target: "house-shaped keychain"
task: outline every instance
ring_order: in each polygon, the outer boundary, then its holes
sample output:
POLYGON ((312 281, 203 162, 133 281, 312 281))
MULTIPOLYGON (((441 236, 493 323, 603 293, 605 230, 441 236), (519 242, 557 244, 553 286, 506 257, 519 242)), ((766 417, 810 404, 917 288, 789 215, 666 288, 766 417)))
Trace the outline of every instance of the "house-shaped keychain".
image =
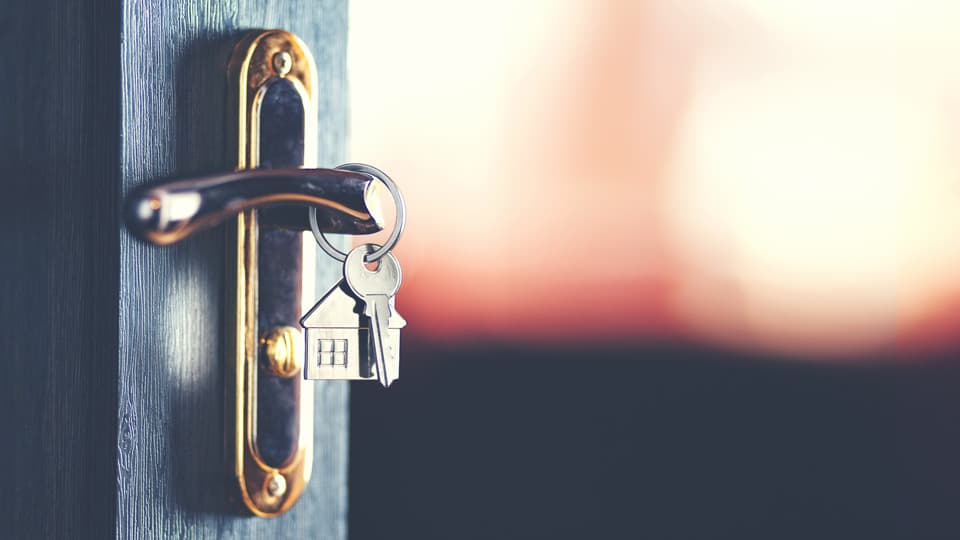
MULTIPOLYGON (((370 355, 369 319, 364 314, 364 302, 354 294, 345 281, 341 280, 321 298, 319 302, 302 318, 301 323, 305 330, 305 379, 315 379, 362 380, 376 378, 375 366, 370 355)), ((388 355, 387 371, 393 380, 399 373, 399 349, 400 331, 407 323, 395 310, 393 297, 391 298, 388 336, 384 336, 384 345, 392 348, 393 354, 388 355)))

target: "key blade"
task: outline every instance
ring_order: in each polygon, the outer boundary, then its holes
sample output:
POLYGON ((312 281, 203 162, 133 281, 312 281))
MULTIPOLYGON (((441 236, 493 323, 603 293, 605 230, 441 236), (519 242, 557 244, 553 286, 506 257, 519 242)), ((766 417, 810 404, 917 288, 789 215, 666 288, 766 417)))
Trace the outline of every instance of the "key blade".
POLYGON ((385 387, 389 387, 392 382, 398 378, 399 372, 398 359, 390 344, 394 341, 390 334, 391 308, 391 300, 396 293, 402 280, 402 276, 398 261, 391 253, 386 253, 380 261, 376 271, 369 271, 363 263, 363 256, 370 251, 372 244, 366 244, 351 251, 344 262, 344 278, 348 286, 355 295, 364 301, 364 313, 368 319, 370 327, 370 345, 371 353, 367 359, 371 368, 375 365, 379 382, 385 387))
POLYGON ((388 375, 386 364, 388 352, 385 347, 389 347, 384 341, 385 334, 388 330, 389 313, 386 301, 387 297, 378 295, 366 298, 366 313, 370 321, 370 335, 373 341, 373 349, 377 371, 377 379, 384 388, 389 387, 391 381, 388 375))
POLYGON ((386 382, 384 386, 388 387, 398 379, 398 372, 394 356, 397 352, 393 350, 389 323, 392 316, 390 304, 390 297, 384 296, 381 301, 376 303, 377 317, 380 324, 381 345, 380 350, 386 375, 385 376, 386 382))

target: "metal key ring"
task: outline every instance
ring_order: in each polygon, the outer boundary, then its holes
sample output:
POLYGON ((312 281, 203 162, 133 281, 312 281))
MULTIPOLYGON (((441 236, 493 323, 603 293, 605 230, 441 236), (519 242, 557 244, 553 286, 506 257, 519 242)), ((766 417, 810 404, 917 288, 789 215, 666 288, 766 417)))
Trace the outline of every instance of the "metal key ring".
MULTIPOLYGON (((368 174, 383 183, 392 195, 396 208, 396 219, 393 233, 382 246, 364 256, 364 262, 376 262, 389 252, 396 244, 403 230, 406 220, 404 200, 395 182, 384 172, 370 165, 353 163, 337 166, 338 169, 368 174)), ((329 255, 340 262, 344 262, 348 254, 334 247, 319 229, 315 207, 310 207, 309 212, 309 220, 314 237, 319 246, 329 255)))

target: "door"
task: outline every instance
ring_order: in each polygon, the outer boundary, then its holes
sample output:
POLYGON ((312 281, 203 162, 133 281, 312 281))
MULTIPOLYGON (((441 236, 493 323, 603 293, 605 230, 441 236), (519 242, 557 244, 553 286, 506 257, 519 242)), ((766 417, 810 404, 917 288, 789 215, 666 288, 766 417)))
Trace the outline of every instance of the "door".
MULTIPOLYGON (((209 230, 176 245, 159 248, 139 243, 122 230, 119 209, 121 195, 149 178, 230 170, 226 70, 232 48, 245 30, 280 27, 298 35, 312 50, 318 66, 319 164, 334 165, 344 161, 346 129, 345 56, 348 3, 340 0, 230 0, 202 3, 165 0, 109 2, 28 2, 4 7, 1 42, 30 58, 15 66, 0 109, 3 127, 3 252, 14 255, 2 263, 2 345, 11 353, 0 391, 6 400, 9 465, 13 488, 4 499, 4 533, 17 538, 118 537, 345 538, 346 532, 347 413, 348 387, 346 382, 315 382, 314 469, 306 491, 290 511, 275 519, 254 518, 239 510, 225 456, 224 354, 225 234, 222 227, 209 230)), ((318 282, 334 281, 337 264, 318 262, 318 282)))

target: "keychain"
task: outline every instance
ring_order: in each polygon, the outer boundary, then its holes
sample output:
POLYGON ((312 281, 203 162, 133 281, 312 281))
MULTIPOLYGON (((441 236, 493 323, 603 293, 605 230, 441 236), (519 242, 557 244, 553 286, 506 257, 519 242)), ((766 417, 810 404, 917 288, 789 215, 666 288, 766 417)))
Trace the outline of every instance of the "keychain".
POLYGON ((368 174, 380 181, 387 187, 395 201, 397 212, 395 229, 384 245, 364 244, 345 254, 331 244, 319 229, 315 207, 310 209, 310 224, 317 243, 328 255, 344 264, 342 279, 321 297, 318 302, 300 321, 304 329, 306 354, 304 375, 306 379, 369 379, 375 377, 386 388, 399 377, 399 347, 400 331, 407 323, 395 310, 395 296, 401 284, 402 274, 398 260, 391 252, 398 240, 405 224, 405 208, 403 199, 396 185, 385 173, 369 165, 347 164, 337 168, 368 174), (378 267, 371 272, 364 264, 378 262, 378 267))

